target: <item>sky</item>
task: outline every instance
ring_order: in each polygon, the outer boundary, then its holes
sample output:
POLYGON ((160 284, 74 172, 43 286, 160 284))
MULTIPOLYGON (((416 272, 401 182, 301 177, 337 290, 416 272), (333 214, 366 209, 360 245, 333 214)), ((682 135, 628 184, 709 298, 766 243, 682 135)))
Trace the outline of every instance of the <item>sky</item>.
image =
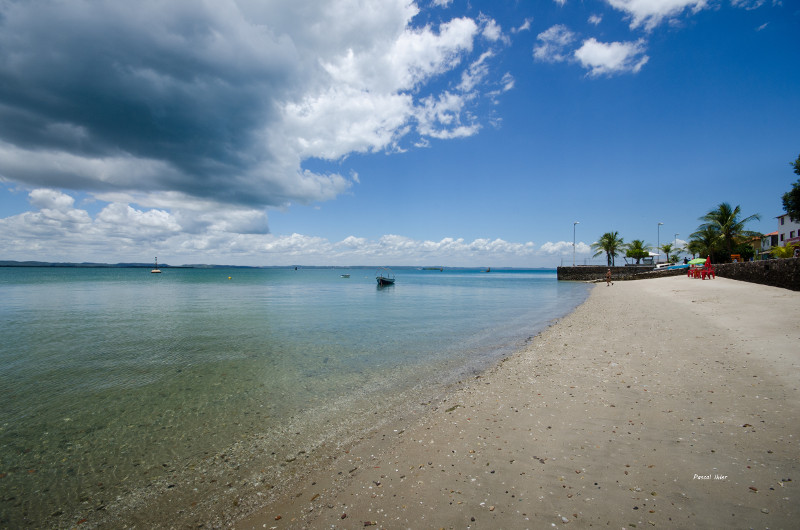
POLYGON ((250 265, 373 265, 551 267, 592 259, 591 244, 608 231, 652 245, 687 241, 700 224, 699 218, 722 202, 740 206, 743 217, 761 215, 746 227, 764 233, 776 231, 782 196, 797 179, 790 165, 800 154, 800 6, 793 0, 185 0, 124 2, 117 0, 0 0, 0 260, 131 262, 250 265))

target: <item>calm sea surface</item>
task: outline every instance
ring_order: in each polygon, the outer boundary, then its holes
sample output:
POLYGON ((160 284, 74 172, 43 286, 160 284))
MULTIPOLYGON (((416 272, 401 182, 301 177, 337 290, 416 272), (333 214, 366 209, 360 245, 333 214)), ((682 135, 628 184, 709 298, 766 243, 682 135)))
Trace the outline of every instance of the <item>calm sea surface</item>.
POLYGON ((416 402, 436 395, 444 386, 490 365, 519 348, 527 339, 586 299, 587 285, 556 281, 555 271, 453 271, 395 270, 397 285, 378 289, 374 269, 165 269, 159 276, 146 269, 0 268, 0 527, 54 527, 75 525, 126 501, 137 494, 160 481, 191 482, 207 460, 257 440, 261 447, 281 447, 289 425, 307 425, 308 432, 292 434, 323 442, 345 419, 389 409, 412 390, 416 402))

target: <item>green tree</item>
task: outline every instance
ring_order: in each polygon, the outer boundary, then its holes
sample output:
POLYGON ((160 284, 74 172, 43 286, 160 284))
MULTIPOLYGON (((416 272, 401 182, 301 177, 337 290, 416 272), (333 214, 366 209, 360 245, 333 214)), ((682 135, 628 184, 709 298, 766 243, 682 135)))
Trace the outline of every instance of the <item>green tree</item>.
POLYGON ((640 264, 641 259, 649 256, 650 246, 646 244, 643 240, 632 240, 631 242, 625 245, 626 257, 636 259, 636 265, 640 264))
POLYGON ((785 246, 773 246, 770 250, 770 254, 775 258, 779 258, 783 259, 788 258, 792 258, 796 247, 791 245, 787 245, 785 246))
POLYGON ((593 256, 597 256, 605 252, 606 253, 608 266, 614 266, 614 259, 624 245, 623 239, 619 237, 618 231, 604 233, 599 240, 591 245, 591 248, 597 252, 593 256))
POLYGON ((687 244, 686 249, 692 256, 693 259, 698 255, 705 250, 705 246, 699 241, 692 238, 687 244))
POLYGON ((720 234, 718 230, 710 226, 702 225, 697 231, 691 234, 689 243, 690 251, 694 255, 695 251, 701 257, 707 257, 720 249, 721 241, 720 234))
POLYGON ((666 243, 660 247, 660 250, 665 253, 667 262, 670 262, 670 252, 672 252, 673 248, 673 244, 671 243, 666 243))
MULTIPOLYGON (((792 189, 782 196, 782 200, 784 209, 792 221, 800 222, 800 178, 799 180, 792 185, 792 189)), ((794 173, 800 175, 800 155, 792 165, 794 169, 794 173)))
POLYGON ((743 261, 748 261, 755 257, 756 252, 754 246, 749 242, 742 242, 734 248, 734 253, 739 255, 743 261))
POLYGON ((722 242, 722 246, 726 253, 725 261, 729 260, 735 246, 744 241, 760 235, 756 232, 744 230, 745 224, 751 221, 761 219, 757 213, 740 220, 741 211, 740 206, 733 207, 728 203, 720 203, 716 209, 710 211, 699 219, 705 222, 700 226, 699 230, 709 228, 717 232, 722 242))

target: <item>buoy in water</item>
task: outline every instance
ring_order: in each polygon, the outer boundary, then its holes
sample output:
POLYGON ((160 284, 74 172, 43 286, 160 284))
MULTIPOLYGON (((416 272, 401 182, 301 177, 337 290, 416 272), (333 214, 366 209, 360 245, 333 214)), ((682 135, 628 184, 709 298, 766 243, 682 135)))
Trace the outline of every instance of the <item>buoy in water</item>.
POLYGON ((231 278, 229 275, 228 279, 230 280, 231 278))

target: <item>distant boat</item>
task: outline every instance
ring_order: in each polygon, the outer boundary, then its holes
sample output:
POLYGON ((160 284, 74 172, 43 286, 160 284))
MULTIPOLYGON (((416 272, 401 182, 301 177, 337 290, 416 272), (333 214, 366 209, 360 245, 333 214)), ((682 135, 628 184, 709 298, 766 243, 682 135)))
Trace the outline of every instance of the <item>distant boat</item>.
POLYGON ((341 278, 350 278, 350 274, 341 274, 341 278))
POLYGON ((149 272, 153 273, 159 273, 163 272, 158 268, 157 260, 157 256, 155 259, 155 264, 154 268, 149 272))
POLYGON ((387 268, 383 268, 378 270, 376 274, 377 286, 381 287, 395 284, 395 277, 391 270, 387 268))

